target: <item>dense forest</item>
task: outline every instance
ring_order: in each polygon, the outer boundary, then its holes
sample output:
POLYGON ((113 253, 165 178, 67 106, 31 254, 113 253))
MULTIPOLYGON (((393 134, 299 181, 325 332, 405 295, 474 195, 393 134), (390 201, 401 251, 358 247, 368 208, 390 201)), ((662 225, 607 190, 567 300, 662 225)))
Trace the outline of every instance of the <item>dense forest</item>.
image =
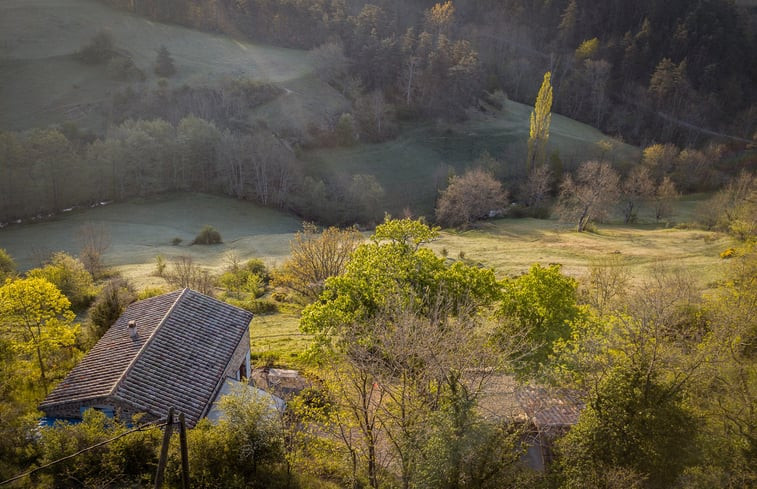
POLYGON ((702 141, 716 132, 747 140, 755 135, 757 68, 749 61, 757 46, 754 14, 728 0, 609 2, 598 3, 584 0, 532 1, 461 1, 435 6, 433 1, 383 1, 372 3, 359 0, 215 1, 210 2, 109 0, 109 3, 155 19, 209 29, 266 42, 308 49, 336 40, 342 43, 352 71, 370 89, 376 88, 408 110, 455 115, 483 90, 503 89, 512 99, 531 104, 543 72, 554 73, 556 111, 592 124, 635 143, 674 142, 685 145, 702 141))

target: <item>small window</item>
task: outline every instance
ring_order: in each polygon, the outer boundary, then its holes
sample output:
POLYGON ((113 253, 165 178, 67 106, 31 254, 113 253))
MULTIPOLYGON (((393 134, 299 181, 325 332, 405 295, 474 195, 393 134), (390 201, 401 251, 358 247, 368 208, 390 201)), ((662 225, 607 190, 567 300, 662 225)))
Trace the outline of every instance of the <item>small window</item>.
POLYGON ((238 376, 239 380, 240 380, 247 377, 247 371, 246 364, 243 362, 239 368, 239 373, 238 371, 239 378, 238 376))

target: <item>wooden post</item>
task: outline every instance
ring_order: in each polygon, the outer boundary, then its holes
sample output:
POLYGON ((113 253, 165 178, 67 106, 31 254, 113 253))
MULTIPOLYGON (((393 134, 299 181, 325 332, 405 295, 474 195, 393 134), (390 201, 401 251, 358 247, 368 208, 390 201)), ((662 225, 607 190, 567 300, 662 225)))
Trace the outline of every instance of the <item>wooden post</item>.
POLYGON ((162 445, 155 480, 154 489, 162 489, 164 474, 168 452, 173 426, 174 407, 169 407, 162 445))
POLYGON ((189 481, 189 470, 188 455, 187 440, 185 418, 184 413, 179 413, 180 435, 180 441, 182 464, 182 489, 189 489, 190 486, 189 481))

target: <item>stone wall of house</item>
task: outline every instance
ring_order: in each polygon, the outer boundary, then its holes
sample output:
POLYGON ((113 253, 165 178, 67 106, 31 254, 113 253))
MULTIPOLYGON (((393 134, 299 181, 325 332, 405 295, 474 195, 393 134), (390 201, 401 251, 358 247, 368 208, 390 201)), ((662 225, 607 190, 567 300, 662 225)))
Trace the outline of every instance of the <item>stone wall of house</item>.
POLYGON ((250 374, 250 328, 248 328, 237 346, 231 359, 224 373, 224 377, 231 377, 237 380, 240 367, 244 362, 248 378, 250 374))
POLYGON ((126 423, 130 423, 134 415, 143 413, 140 422, 149 422, 158 418, 152 414, 145 413, 134 406, 119 399, 108 397, 98 398, 66 403, 44 408, 45 416, 52 418, 67 419, 82 419, 82 408, 86 409, 93 408, 111 408, 116 418, 126 423))

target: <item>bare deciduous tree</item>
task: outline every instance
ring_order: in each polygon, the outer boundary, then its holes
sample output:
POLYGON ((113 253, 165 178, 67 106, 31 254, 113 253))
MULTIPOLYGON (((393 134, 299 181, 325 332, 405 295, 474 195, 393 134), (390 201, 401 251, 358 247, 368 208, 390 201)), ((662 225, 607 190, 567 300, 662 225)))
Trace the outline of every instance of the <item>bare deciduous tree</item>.
POLYGON ((672 216, 672 203, 679 195, 673 182, 669 177, 664 177, 658 186, 654 194, 655 216, 657 221, 672 216))
POLYGON ((623 298, 629 285, 631 276, 626 262, 621 254, 612 254, 591 260, 588 273, 583 282, 582 291, 586 301, 593 306, 602 314, 613 308, 619 298, 623 298))
MULTIPOLYGON (((491 341, 494 327, 472 307, 466 307, 453 314, 446 301, 430 299, 435 304, 427 316, 420 316, 410 309, 403 298, 393 296, 369 325, 355 324, 346 329, 338 344, 343 346, 329 370, 334 376, 331 389, 339 405, 342 425, 353 430, 342 429, 342 438, 353 458, 354 470, 361 464, 372 488, 378 486, 380 470, 390 459, 398 471, 402 488, 412 487, 419 479, 418 468, 422 458, 423 445, 438 427, 427 421, 448 409, 452 410, 450 422, 455 433, 463 433, 475 417, 471 411, 491 378, 501 372, 507 355, 500 345, 491 341)), ((507 471, 519 458, 514 450, 491 461, 481 461, 480 466, 470 470, 497 476, 507 471)), ((452 460, 449 467, 449 478, 454 481, 464 478, 459 461, 452 460)))
POLYGON ((635 220, 637 211, 640 203, 654 195, 655 191, 654 184, 650 176, 650 172, 648 168, 644 166, 638 165, 631 170, 623 182, 621 189, 621 200, 624 222, 627 224, 635 220))
POLYGON ((172 270, 168 273, 164 273, 164 278, 173 286, 181 288, 190 288, 206 295, 213 296, 216 281, 216 277, 206 270, 195 264, 190 256, 183 255, 176 258, 173 262, 172 270))
POLYGON ((582 164, 577 171, 575 179, 568 173, 562 184, 557 208, 557 212, 561 219, 576 222, 578 231, 582 232, 591 221, 603 219, 606 215, 610 206, 617 201, 619 190, 619 176, 607 162, 595 161, 589 161, 582 164))
POLYGON ((102 256, 111 244, 111 235, 102 223, 85 222, 79 229, 78 235, 81 242, 81 247, 79 257, 85 268, 94 278, 98 278, 101 274, 103 270, 102 256))
POLYGON ((477 220, 486 217, 490 211, 500 209, 506 204, 507 194, 500 183, 486 171, 480 168, 469 170, 461 176, 456 176, 452 178, 448 187, 440 195, 436 210, 436 219, 445 226, 454 226, 467 227, 477 220))
POLYGON ((544 204, 549 195, 551 184, 552 174, 546 166, 542 165, 537 167, 532 171, 528 175, 520 190, 523 203, 528 207, 533 208, 541 208, 544 204))
POLYGON ((328 42, 312 49, 309 53, 314 62, 317 76, 323 81, 330 84, 334 84, 338 86, 343 85, 343 82, 348 73, 349 65, 349 59, 345 56, 343 45, 339 42, 328 42))
POLYGON ((317 227, 311 223, 305 223, 302 231, 297 233, 290 244, 290 257, 273 275, 273 284, 278 287, 283 287, 295 293, 307 302, 315 301, 323 290, 324 283, 327 278, 341 274, 344 270, 353 251, 364 239, 362 235, 356 228, 342 229, 331 227, 319 233, 317 227))

